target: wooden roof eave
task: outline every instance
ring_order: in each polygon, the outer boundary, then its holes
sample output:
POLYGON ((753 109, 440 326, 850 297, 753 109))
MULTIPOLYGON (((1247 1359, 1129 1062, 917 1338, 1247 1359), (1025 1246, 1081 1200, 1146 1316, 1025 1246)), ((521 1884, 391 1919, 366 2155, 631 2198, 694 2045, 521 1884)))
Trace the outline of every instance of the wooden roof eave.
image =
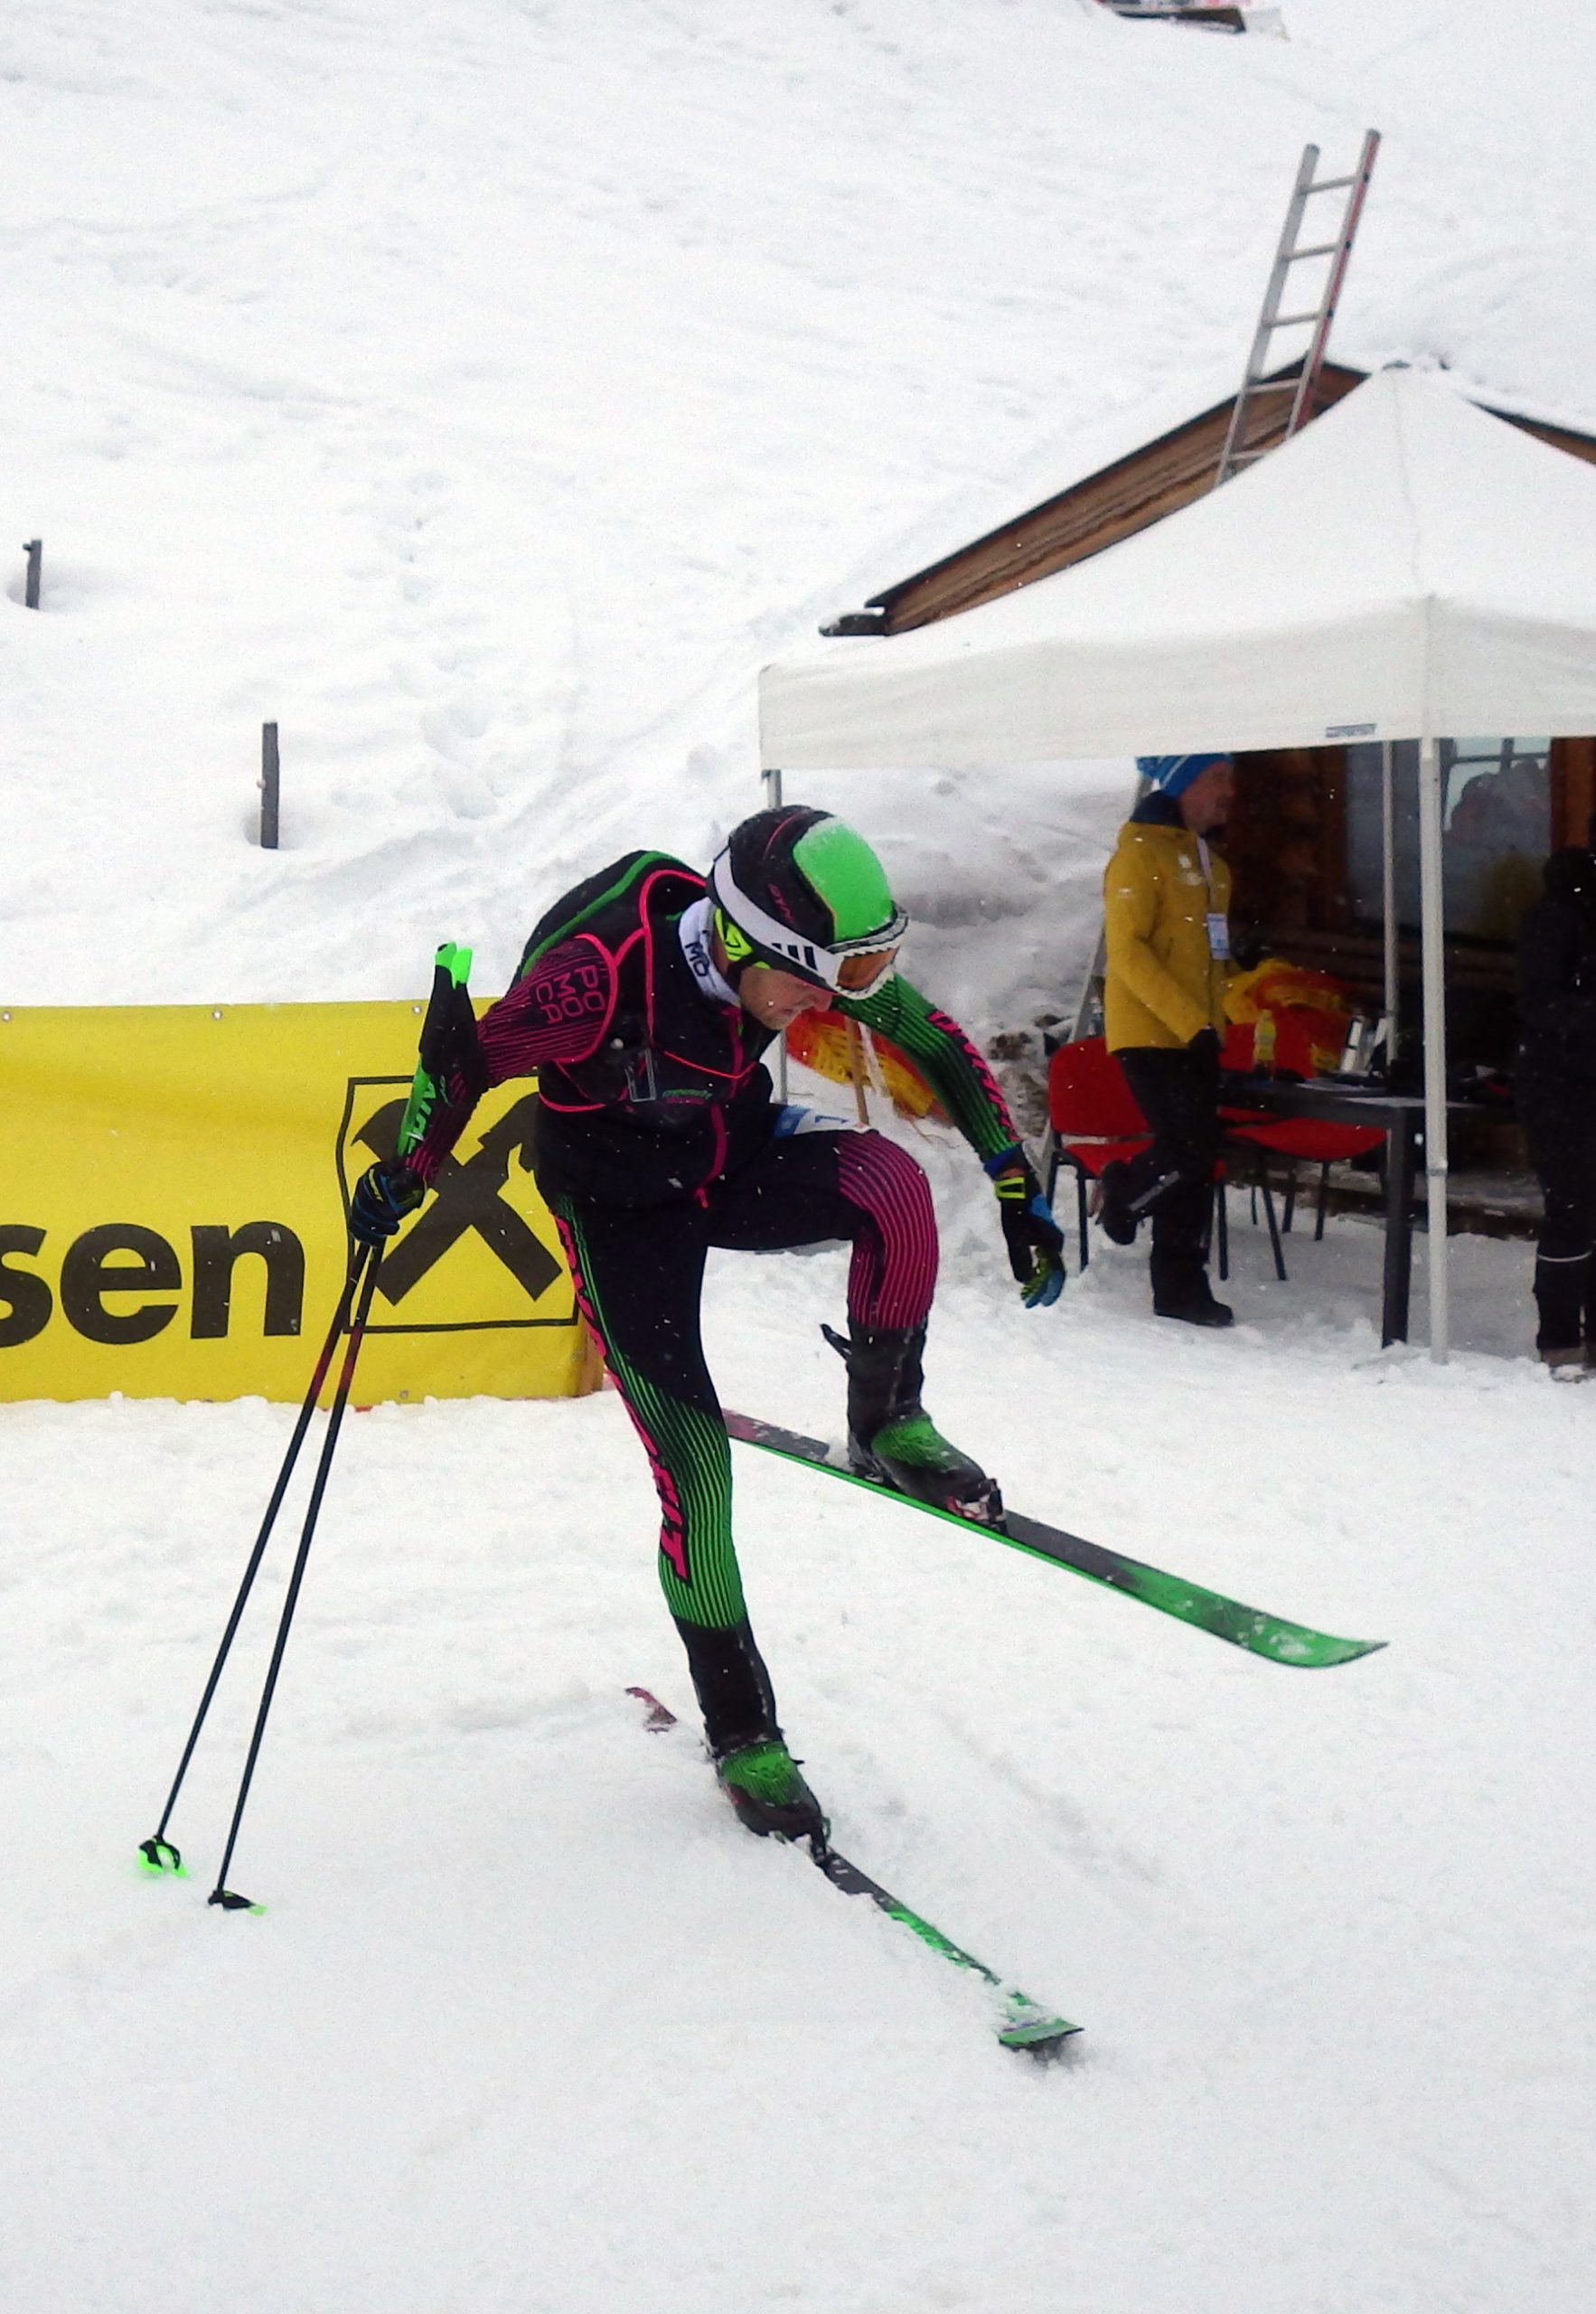
MULTIPOLYGON (((891 635, 935 622, 1085 560, 1203 495, 1213 485, 1235 401, 1230 397, 869 598, 864 609, 845 615, 821 629, 825 635, 891 635)), ((1596 438, 1559 423, 1479 401, 1478 406, 1568 453, 1596 463, 1596 438)), ((1290 402, 1283 392, 1265 403, 1244 429, 1242 447, 1264 451, 1281 441, 1290 402)), ((1326 362, 1314 397, 1316 417, 1363 381, 1368 373, 1349 364, 1326 362)), ((1298 367, 1291 362, 1264 382, 1287 384, 1298 367)))
MULTIPOLYGON (((863 611, 845 615, 821 630, 828 635, 888 635, 927 625, 1082 561, 1199 497, 1213 484, 1235 398, 1230 397, 869 598, 863 611)), ((1281 393, 1276 409, 1265 405, 1244 431, 1244 447, 1264 450, 1282 437, 1290 400, 1281 393)), ((1364 372, 1327 362, 1316 399, 1321 409, 1365 381, 1364 372)), ((1273 374, 1282 382, 1293 374, 1295 363, 1273 374)))

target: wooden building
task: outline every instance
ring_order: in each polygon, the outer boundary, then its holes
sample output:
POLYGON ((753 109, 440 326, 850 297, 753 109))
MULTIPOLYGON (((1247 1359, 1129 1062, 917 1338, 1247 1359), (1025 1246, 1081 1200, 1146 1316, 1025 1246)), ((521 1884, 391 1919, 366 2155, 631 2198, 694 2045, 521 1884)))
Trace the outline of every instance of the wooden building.
MULTIPOLYGON (((1449 1041, 1454 1061, 1498 1068, 1509 1060, 1514 1033, 1514 936, 1521 907, 1538 889, 1540 863, 1554 846, 1586 839, 1596 801, 1596 738, 1553 739, 1533 734, 1454 735, 1443 747, 1449 1041)), ((1238 804, 1226 845, 1235 878, 1235 922, 1257 928, 1270 950, 1335 973, 1378 1009, 1383 978, 1382 753, 1380 747, 1326 747, 1238 756, 1238 804)), ((934 623, 1086 560, 1186 505, 1213 487, 1234 404, 1228 399, 882 592, 823 630, 830 635, 891 635, 934 623)), ((1405 1016, 1416 1021, 1418 902, 1416 748, 1395 748, 1397 897, 1405 1016)), ((1491 412, 1568 454, 1596 464, 1596 437, 1495 407, 1491 412)), ((1263 397, 1244 433, 1243 447, 1267 450, 1282 437, 1285 396, 1263 397)), ((1321 371, 1311 410, 1315 417, 1364 381, 1365 372, 1330 362, 1321 371)))

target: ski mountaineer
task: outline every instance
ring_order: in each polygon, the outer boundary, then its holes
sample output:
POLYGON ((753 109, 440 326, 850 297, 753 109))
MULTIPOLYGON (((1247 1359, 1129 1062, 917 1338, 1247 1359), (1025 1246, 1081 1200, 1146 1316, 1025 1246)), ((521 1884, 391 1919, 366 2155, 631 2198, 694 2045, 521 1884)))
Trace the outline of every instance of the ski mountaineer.
POLYGON ((647 1452, 662 1504, 660 1580, 683 1641, 718 1776, 745 1825, 756 1833, 824 1839, 824 1817, 784 1741, 770 1679, 751 1631, 733 1546, 729 1443, 700 1342, 699 1303, 708 1248, 767 1251, 845 1239, 853 1245, 848 1284, 847 1418, 854 1466, 925 1501, 981 1523, 1001 1516, 993 1480, 939 1432, 922 1403, 922 1356, 939 1254, 932 1200, 924 1171, 893 1141, 777 1102, 761 1055, 803 1011, 834 1005, 914 1057, 992 1180, 1011 1267, 1028 1307, 1052 1303, 1063 1285, 1062 1240, 994 1080, 968 1038, 895 970, 907 923, 868 844, 829 813, 790 806, 764 811, 737 826, 706 878, 661 853, 632 852, 569 891, 533 929, 512 988, 477 1023, 475 1049, 445 1076, 442 1096, 408 1164, 378 1162, 356 1184, 349 1226, 359 1241, 380 1244, 416 1207, 485 1087, 535 1071, 540 1084, 532 1170, 559 1228, 581 1309, 647 1452))

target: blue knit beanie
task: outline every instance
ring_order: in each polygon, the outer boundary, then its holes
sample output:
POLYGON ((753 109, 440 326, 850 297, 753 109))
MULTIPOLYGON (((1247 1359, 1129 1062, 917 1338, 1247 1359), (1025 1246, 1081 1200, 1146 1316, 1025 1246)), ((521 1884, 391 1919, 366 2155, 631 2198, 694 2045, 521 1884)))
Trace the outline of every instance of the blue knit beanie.
POLYGON ((1232 760, 1227 753, 1197 753, 1182 755, 1141 757, 1137 757, 1138 769, 1154 788, 1173 799, 1185 791, 1207 767, 1232 760))

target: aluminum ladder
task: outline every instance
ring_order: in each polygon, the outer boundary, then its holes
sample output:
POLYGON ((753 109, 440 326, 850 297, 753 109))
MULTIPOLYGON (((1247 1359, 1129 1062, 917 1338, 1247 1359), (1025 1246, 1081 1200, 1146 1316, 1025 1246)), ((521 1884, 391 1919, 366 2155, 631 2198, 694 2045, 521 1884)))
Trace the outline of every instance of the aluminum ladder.
MULTIPOLYGON (((1304 147, 1242 384, 1232 411, 1213 486, 1217 487, 1242 466, 1256 460, 1296 431, 1312 414, 1310 406, 1381 139, 1378 130, 1367 131, 1357 165, 1348 175, 1315 181, 1320 149, 1311 143, 1304 147), (1249 409, 1263 396, 1290 394, 1292 398, 1283 434, 1261 447, 1239 447, 1249 409), (1319 299, 1313 307, 1282 315, 1281 308, 1294 265, 1315 259, 1330 259, 1319 299), (1312 334, 1295 376, 1275 379, 1267 374, 1268 349, 1276 332, 1310 325, 1312 334), (1332 239, 1313 243, 1302 242, 1308 202, 1315 195, 1338 191, 1347 193, 1339 226, 1332 239)), ((1101 992, 1106 949, 1101 932, 1073 1021, 1072 1040, 1094 1031, 1101 1022, 1101 992)), ((1133 803, 1144 796, 1149 783, 1139 776, 1133 803)))
POLYGON ((1324 361, 1328 341, 1381 138, 1378 130, 1366 133, 1359 162, 1349 174, 1315 180, 1320 149, 1311 143, 1304 148, 1240 390, 1236 396, 1216 475, 1216 487, 1296 431, 1310 414, 1311 396, 1324 361), (1243 438, 1249 413, 1263 397, 1286 395, 1292 397, 1282 435, 1261 447, 1244 447, 1243 438), (1331 239, 1305 243, 1303 238, 1310 199, 1335 191, 1347 193, 1339 226, 1331 239), (1318 304, 1282 313, 1294 266, 1319 258, 1329 260, 1318 304), (1270 376, 1269 345, 1277 332, 1308 326, 1312 334, 1294 377, 1270 376))

